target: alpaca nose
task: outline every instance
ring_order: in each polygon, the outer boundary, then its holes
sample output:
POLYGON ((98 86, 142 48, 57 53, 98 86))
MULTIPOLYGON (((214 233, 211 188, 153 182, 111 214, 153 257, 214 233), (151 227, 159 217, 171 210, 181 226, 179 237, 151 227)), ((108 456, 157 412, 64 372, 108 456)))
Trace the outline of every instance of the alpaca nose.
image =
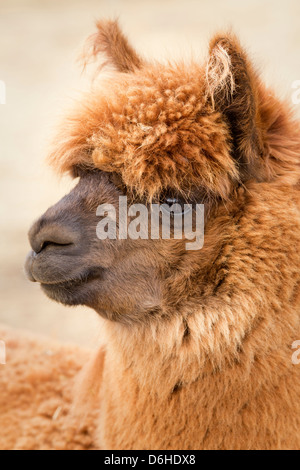
POLYGON ((66 226, 55 222, 50 222, 42 218, 33 224, 30 230, 28 235, 30 244, 34 252, 37 254, 41 253, 45 248, 49 246, 56 247, 68 247, 74 245, 76 241, 76 236, 71 227, 66 226))
POLYGON ((58 211, 57 207, 54 209, 50 208, 42 217, 33 224, 29 231, 29 240, 32 250, 29 252, 25 262, 25 274, 30 281, 51 284, 56 283, 59 279, 65 280, 76 264, 76 260, 80 261, 78 254, 82 247, 82 241, 80 233, 80 227, 78 227, 78 222, 71 210, 65 211, 58 211))

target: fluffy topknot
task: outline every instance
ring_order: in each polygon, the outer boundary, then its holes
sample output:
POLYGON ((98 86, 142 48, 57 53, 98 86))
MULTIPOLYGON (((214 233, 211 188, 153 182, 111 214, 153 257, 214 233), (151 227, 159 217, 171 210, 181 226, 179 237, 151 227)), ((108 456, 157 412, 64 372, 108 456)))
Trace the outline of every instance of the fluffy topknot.
POLYGON ((283 106, 263 87, 236 38, 231 34, 214 36, 210 44, 209 56, 206 65, 191 64, 163 65, 143 61, 129 44, 116 22, 98 22, 98 32, 89 39, 89 51, 87 58, 105 54, 107 62, 115 67, 113 78, 101 80, 101 87, 87 95, 64 123, 50 159, 53 165, 61 172, 72 171, 77 167, 90 168, 119 173, 126 187, 144 199, 151 200, 167 189, 173 189, 182 194, 187 194, 196 188, 206 195, 227 199, 234 184, 253 178, 261 181, 278 176, 299 179, 299 163, 295 156, 299 153, 299 145, 295 130, 292 126, 288 108, 283 106), (283 136, 291 136, 280 149, 280 161, 277 160, 280 128, 283 136))

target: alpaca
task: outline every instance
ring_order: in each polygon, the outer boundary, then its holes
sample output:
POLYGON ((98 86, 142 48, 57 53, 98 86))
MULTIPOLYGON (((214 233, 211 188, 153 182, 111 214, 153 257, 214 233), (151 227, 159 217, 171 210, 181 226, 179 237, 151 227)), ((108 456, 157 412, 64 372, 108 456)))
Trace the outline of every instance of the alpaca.
POLYGON ((233 34, 217 34, 210 42, 208 58, 204 64, 190 63, 163 64, 143 60, 131 46, 115 21, 100 21, 85 53, 86 63, 93 59, 111 70, 109 77, 97 76, 93 90, 85 95, 61 126, 49 160, 59 172, 68 172, 79 181, 73 190, 43 215, 30 229, 29 237, 32 248, 25 264, 29 279, 39 283, 47 296, 66 305, 86 305, 102 316, 107 340, 105 351, 100 351, 81 379, 82 386, 77 396, 78 406, 84 401, 97 410, 97 447, 112 449, 300 449, 300 405, 300 374, 292 359, 292 343, 300 338, 300 198, 300 128, 287 103, 281 101, 262 82, 238 40, 233 34), (186 250, 184 239, 96 239, 97 207, 104 202, 117 207, 119 195, 126 195, 129 201, 142 203, 197 202, 205 206, 205 238, 202 250, 186 250))

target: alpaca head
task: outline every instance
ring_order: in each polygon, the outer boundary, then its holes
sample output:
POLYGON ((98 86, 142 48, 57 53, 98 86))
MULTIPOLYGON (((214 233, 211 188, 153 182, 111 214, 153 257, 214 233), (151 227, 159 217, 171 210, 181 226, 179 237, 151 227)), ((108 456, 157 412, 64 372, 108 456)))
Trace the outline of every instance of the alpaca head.
POLYGON ((265 149, 259 104, 259 81, 235 36, 229 35, 216 36, 211 42, 208 59, 204 65, 192 64, 163 65, 144 61, 127 42, 116 22, 99 22, 97 33, 90 38, 90 50, 85 57, 106 55, 105 65, 115 69, 109 79, 102 78, 90 93, 85 96, 63 125, 50 160, 60 172, 68 172, 79 180, 72 191, 42 216, 32 227, 29 234, 32 249, 26 261, 26 270, 30 280, 40 282, 43 290, 51 298, 68 305, 88 305, 107 318, 120 322, 146 321, 156 315, 172 315, 175 310, 191 304, 211 284, 216 282, 217 271, 211 268, 226 234, 227 222, 230 218, 230 207, 240 188, 251 179, 262 181, 269 177, 264 158, 265 149), (186 240, 117 239, 98 240, 95 229, 100 219, 96 213, 98 205, 105 203, 114 205, 118 213, 119 195, 126 195, 131 203, 141 203, 145 205, 173 200, 182 203, 202 203, 205 208, 205 241, 203 250, 186 251, 186 240))

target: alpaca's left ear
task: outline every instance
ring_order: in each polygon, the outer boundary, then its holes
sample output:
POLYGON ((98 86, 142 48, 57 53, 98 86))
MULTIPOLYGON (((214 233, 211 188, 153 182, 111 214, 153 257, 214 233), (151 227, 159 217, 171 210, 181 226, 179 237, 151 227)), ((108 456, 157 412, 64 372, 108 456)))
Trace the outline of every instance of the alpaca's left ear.
POLYGON ((135 71, 137 69, 141 68, 143 62, 131 45, 129 43, 127 39, 122 32, 117 21, 102 20, 97 22, 97 32, 88 38, 86 51, 84 53, 84 62, 87 63, 92 58, 96 58, 99 54, 103 54, 104 58, 104 62, 102 65, 110 64, 118 71, 127 73, 135 71))
POLYGON ((210 42, 210 48, 209 59, 207 63, 206 75, 208 98, 214 108, 222 113, 227 120, 231 133, 233 144, 233 155, 239 165, 241 174, 244 178, 253 173, 253 167, 257 166, 258 161, 263 149, 258 102, 258 79, 245 53, 235 36, 229 34, 222 36, 217 36, 210 42))

